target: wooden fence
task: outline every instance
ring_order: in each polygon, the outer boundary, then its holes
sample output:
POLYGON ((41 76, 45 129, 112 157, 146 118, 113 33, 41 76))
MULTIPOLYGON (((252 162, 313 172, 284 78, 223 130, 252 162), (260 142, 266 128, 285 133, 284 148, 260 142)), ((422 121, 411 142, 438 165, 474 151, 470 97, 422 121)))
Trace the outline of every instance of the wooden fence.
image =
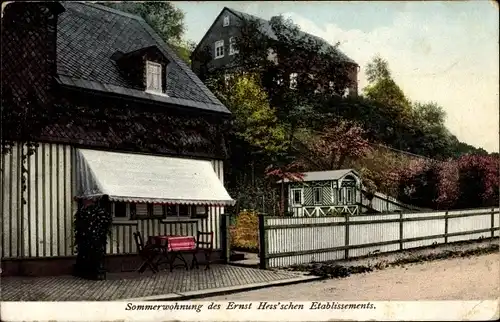
POLYGON ((308 218, 259 216, 260 264, 261 268, 287 267, 292 265, 333 260, 338 260, 374 254, 427 246, 434 244, 442 244, 460 241, 495 237, 499 236, 499 208, 485 208, 479 209, 433 212, 403 213, 352 216, 346 215, 308 218))

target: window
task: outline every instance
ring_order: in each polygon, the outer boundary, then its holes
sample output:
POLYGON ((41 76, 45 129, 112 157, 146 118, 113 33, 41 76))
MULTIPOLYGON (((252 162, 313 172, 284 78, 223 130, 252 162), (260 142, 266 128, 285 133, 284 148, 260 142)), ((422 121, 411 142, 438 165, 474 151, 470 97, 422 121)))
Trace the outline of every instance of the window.
POLYGON ((193 206, 185 205, 171 205, 167 206, 163 206, 163 211, 164 217, 168 218, 187 217, 194 213, 191 208, 193 206))
POLYGON ((302 189, 292 189, 292 204, 295 205, 301 205, 302 203, 302 189))
POLYGON ((130 213, 130 217, 133 219, 135 219, 137 214, 136 208, 136 204, 134 203, 130 203, 132 204, 129 204, 130 213))
POLYGON ((276 52, 271 48, 268 48, 268 52, 267 59, 272 62, 276 65, 278 64, 278 60, 276 52))
POLYGON ((224 57, 224 41, 222 40, 215 42, 215 59, 221 58, 224 57))
POLYGON ((347 204, 353 204, 353 202, 354 194, 352 189, 347 189, 347 204))
POLYGON ((229 55, 233 55, 238 53, 240 51, 236 49, 236 38, 234 37, 230 37, 229 42, 230 47, 229 48, 229 55))
POLYGON ((225 16, 223 19, 223 27, 229 26, 230 22, 230 20, 229 16, 225 16))
POLYGON ((179 211, 178 209, 179 216, 181 216, 185 217, 190 215, 190 210, 188 205, 179 205, 178 207, 179 211))
POLYGON ((125 218, 127 217, 126 210, 126 203, 122 202, 116 202, 114 205, 114 216, 117 218, 125 218))
POLYGON ((313 201, 315 205, 320 204, 322 204, 322 188, 320 187, 314 187, 313 190, 313 201))
POLYGON ((199 218, 203 218, 208 216, 208 207, 206 206, 192 206, 191 211, 191 216, 194 217, 199 218))
POLYGON ((291 73, 290 76, 290 89, 296 89, 297 87, 297 80, 298 74, 296 73, 291 73))
POLYGON ((160 64, 147 61, 147 75, 146 90, 151 92, 158 93, 162 93, 162 65, 160 64))
POLYGON ((175 205, 170 205, 168 206, 164 206, 163 208, 165 217, 177 217, 177 206, 175 205))

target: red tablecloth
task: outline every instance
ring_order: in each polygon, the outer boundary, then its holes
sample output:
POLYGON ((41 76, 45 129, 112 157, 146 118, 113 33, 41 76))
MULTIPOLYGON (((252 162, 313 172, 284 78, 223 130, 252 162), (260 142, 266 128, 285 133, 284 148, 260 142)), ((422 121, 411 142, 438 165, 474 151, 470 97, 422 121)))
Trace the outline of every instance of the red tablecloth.
POLYGON ((196 245, 195 237, 193 236, 156 236, 155 239, 159 242, 161 243, 161 241, 166 240, 167 244, 167 250, 170 251, 182 251, 191 250, 195 249, 196 245))

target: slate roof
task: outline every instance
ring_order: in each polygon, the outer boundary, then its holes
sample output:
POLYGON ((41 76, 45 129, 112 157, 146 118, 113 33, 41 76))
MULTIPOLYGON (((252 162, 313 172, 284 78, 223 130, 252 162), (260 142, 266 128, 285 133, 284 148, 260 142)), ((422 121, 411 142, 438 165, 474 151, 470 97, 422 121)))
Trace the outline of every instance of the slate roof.
MULTIPOLYGON (((269 21, 258 17, 226 7, 224 8, 228 10, 234 14, 242 19, 249 20, 256 20, 260 23, 260 27, 262 34, 266 35, 272 39, 277 40, 277 37, 269 21)), ((337 57, 340 61, 354 64, 358 65, 357 63, 339 50, 330 44, 325 40, 317 36, 301 31, 299 31, 298 37, 305 37, 305 39, 312 39, 320 43, 322 47, 321 48, 322 51, 325 52, 329 49, 333 49, 337 57)))
MULTIPOLYGON (((339 169, 341 170, 321 171, 304 172, 304 177, 303 181, 322 181, 337 180, 341 178, 350 173, 354 174, 356 176, 360 177, 358 173, 355 170, 351 169, 339 169)), ((285 182, 289 182, 289 180, 285 179, 285 182)))
POLYGON ((58 24, 57 47, 57 71, 59 83, 68 86, 83 88, 152 100, 162 103, 167 103, 217 112, 230 113, 228 109, 217 99, 182 60, 163 41, 142 18, 110 8, 95 4, 74 2, 60 2, 66 10, 59 17, 58 24), (127 80, 120 73, 116 63, 111 57, 117 51, 127 53, 149 46, 157 46, 171 63, 167 67, 166 96, 152 95, 139 90, 134 90, 127 80))

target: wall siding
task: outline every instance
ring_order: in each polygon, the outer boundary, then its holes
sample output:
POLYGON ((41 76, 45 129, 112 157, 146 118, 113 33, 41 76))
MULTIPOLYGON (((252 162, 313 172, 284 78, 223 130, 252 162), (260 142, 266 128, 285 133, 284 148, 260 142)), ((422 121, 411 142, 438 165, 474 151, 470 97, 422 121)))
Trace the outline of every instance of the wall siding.
MULTIPOLYGON (((16 144, 10 153, 1 155, 1 196, 0 209, 2 214, 0 225, 2 232, 0 240, 1 259, 19 258, 73 256, 74 252, 73 241, 73 218, 78 205, 73 199, 76 189, 76 181, 81 179, 76 171, 77 167, 76 149, 68 145, 43 143, 38 146, 35 153, 26 160, 26 190, 22 193, 22 178, 21 173, 22 147, 16 144), (22 195, 23 194, 27 204, 22 205, 22 195)), ((219 250, 221 246, 219 229, 220 217, 224 212, 224 207, 209 207, 209 216, 205 219, 180 219, 176 221, 162 221, 158 219, 139 219, 136 224, 113 224, 111 235, 107 248, 109 254, 134 253, 136 249, 132 233, 138 230, 145 236, 164 234, 195 235, 197 230, 214 232, 214 247, 219 250)), ((223 183, 223 161, 213 159, 212 164, 218 176, 223 183)))
POLYGON ((73 239, 72 228, 72 214, 76 206, 72 198, 72 168, 71 149, 68 145, 50 144, 39 144, 35 153, 27 158, 25 162, 26 174, 26 190, 22 193, 22 177, 21 172, 23 148, 26 153, 26 148, 16 144, 10 153, 2 155, 2 223, 1 254, 2 258, 67 256, 72 254, 72 243, 73 239), (23 195, 26 203, 23 205, 23 195))

